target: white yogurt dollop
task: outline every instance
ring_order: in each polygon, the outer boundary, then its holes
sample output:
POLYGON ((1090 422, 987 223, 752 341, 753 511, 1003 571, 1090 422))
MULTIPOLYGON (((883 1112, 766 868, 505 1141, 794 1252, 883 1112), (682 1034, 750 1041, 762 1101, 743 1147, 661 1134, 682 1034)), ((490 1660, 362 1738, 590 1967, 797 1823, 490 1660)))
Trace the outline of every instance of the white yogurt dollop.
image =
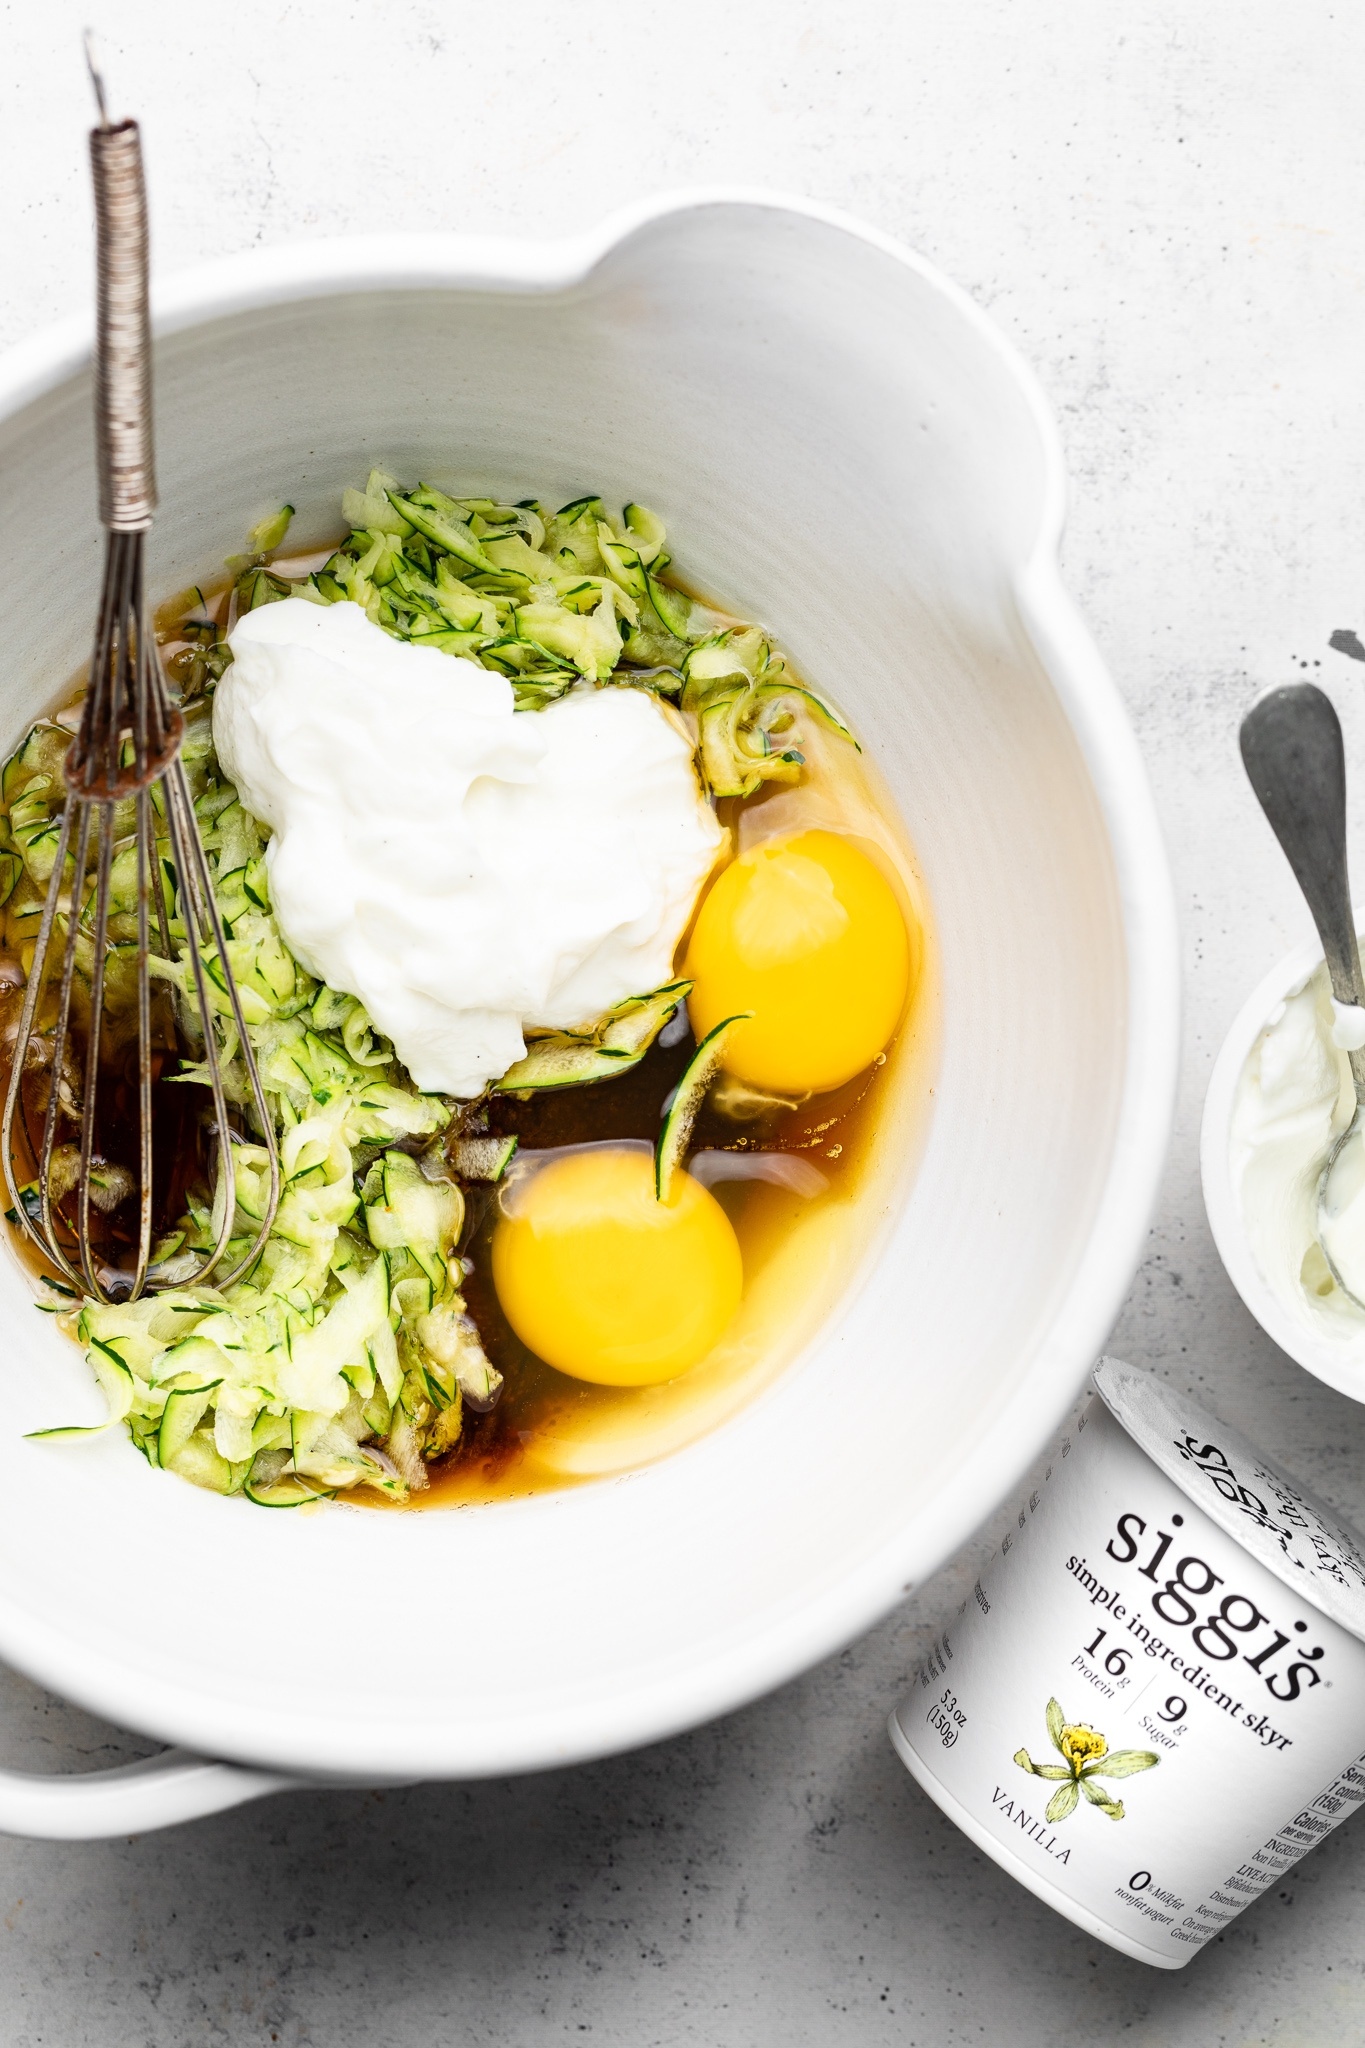
POLYGON ((360 1000, 421 1088, 470 1097, 524 1055, 523 1025, 572 1029, 670 978, 676 945, 724 835, 700 790, 689 742, 647 692, 626 688, 580 689, 541 712, 516 714, 511 683, 471 662, 390 638, 358 606, 289 599, 246 614, 229 635, 234 657, 214 697, 214 744, 248 811, 273 829, 266 857, 273 902, 286 942, 309 971, 360 1000))
MULTIPOLYGON (((1264 1279, 1284 1304, 1321 1337, 1365 1345, 1365 1313, 1334 1283, 1318 1238, 1318 1182, 1333 1145, 1355 1112, 1355 1097, 1336 1007, 1323 966, 1277 1010, 1258 1038, 1239 1076, 1231 1120, 1231 1172, 1249 1244, 1264 1279)), ((1333 1256, 1353 1283, 1357 1266, 1365 1267, 1365 1212, 1343 1216, 1333 1239, 1333 1256)))

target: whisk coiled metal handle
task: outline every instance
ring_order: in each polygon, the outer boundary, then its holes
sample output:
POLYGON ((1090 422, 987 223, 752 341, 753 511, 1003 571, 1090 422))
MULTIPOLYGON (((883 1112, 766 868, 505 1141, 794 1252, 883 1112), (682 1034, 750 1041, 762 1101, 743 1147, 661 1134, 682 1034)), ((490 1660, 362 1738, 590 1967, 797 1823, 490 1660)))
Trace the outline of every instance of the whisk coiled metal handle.
POLYGON ((97 235, 97 327, 95 407, 100 521, 110 531, 146 531, 157 503, 154 463, 148 299, 149 236, 140 136, 137 121, 128 120, 93 130, 90 139, 97 235))

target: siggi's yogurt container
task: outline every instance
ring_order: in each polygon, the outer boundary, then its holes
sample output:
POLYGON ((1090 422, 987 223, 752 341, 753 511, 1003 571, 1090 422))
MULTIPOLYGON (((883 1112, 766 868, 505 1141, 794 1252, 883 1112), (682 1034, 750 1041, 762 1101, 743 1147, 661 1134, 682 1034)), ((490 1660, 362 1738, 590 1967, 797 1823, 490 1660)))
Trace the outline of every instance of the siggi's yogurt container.
POLYGON ((889 1727, 896 1750, 922 1787, 979 1846, 1054 1908, 1112 1946, 1160 1968, 1178 1968, 1365 1799, 1365 1552, 1359 1538, 1234 1431, 1145 1373, 1102 1359, 1091 1398, 957 1619, 940 1637, 889 1727))

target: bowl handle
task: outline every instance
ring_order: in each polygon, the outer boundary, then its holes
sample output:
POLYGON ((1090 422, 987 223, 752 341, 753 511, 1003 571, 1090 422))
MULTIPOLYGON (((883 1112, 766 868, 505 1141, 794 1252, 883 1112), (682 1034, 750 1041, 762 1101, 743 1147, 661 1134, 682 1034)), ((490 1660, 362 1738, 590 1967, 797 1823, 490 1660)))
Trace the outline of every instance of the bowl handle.
POLYGON ((210 1760, 173 1747, 153 1757, 102 1771, 59 1776, 0 1771, 0 1833, 50 1840, 93 1840, 149 1831, 216 1813, 276 1792, 334 1783, 210 1760))

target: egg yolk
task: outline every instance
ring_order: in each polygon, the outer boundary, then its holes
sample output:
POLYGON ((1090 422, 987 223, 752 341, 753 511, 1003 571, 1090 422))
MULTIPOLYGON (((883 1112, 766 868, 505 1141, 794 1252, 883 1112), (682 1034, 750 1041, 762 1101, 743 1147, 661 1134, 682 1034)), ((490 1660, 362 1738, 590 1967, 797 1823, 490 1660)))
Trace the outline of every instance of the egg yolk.
POLYGON ((492 1239, 492 1273, 500 1304, 516 1335, 538 1356, 567 1375, 606 1386, 646 1386, 672 1379, 698 1362, 716 1343, 740 1305, 742 1258, 733 1226, 714 1197, 685 1171, 676 1173, 667 1203, 655 1197, 653 1159, 648 1151, 596 1145, 566 1153, 542 1166, 513 1191, 492 1239))
POLYGON ((725 1043, 724 1066, 742 1082, 798 1095, 835 1089, 867 1067, 889 1042, 905 1006, 912 966, 910 937, 900 905, 882 872, 850 840, 829 832, 814 830, 757 845, 723 870, 702 904, 687 950, 684 974, 695 983, 687 1003, 698 1040, 725 1018, 750 1011, 751 1019, 735 1026, 725 1043))

